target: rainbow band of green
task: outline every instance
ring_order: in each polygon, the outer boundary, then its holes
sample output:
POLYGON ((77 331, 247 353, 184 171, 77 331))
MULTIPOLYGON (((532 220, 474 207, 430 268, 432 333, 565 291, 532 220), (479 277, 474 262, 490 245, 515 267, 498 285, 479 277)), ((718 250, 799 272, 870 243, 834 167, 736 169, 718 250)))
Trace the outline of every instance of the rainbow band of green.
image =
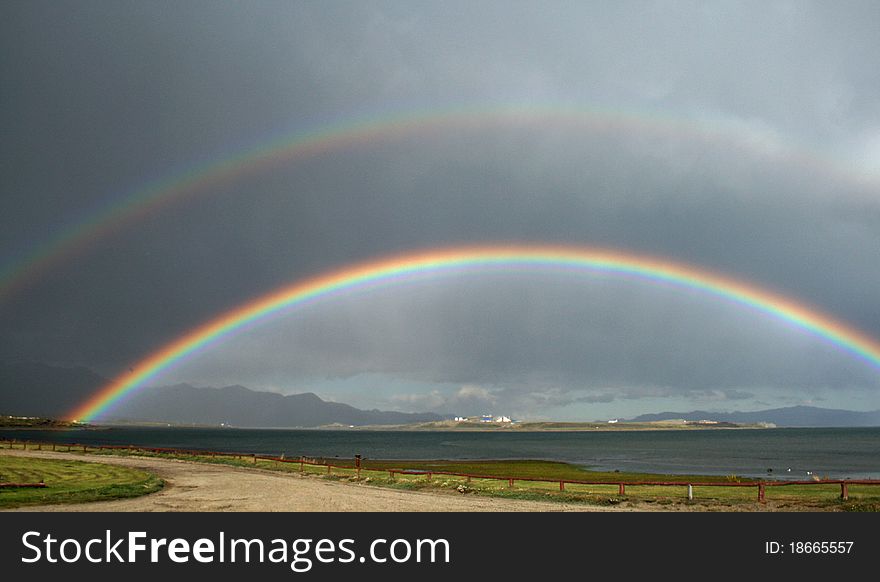
POLYGON ((628 276, 700 291, 742 305, 778 319, 809 333, 861 359, 880 371, 880 345, 873 339, 830 317, 787 298, 768 292, 757 287, 684 264, 609 250, 577 247, 504 245, 443 249, 400 255, 347 267, 295 283, 245 303, 186 333, 137 363, 130 372, 118 377, 71 413, 68 418, 89 422, 109 410, 115 403, 176 363, 242 328, 290 308, 315 300, 377 284, 392 284, 424 274, 505 268, 528 268, 545 267, 591 271, 628 276))
MULTIPOLYGON (((371 146, 378 142, 441 131, 559 124, 566 128, 577 127, 600 132, 631 131, 684 137, 688 139, 709 142, 723 141, 734 147, 749 150, 759 149, 766 140, 760 132, 713 122, 682 119, 660 114, 588 107, 503 105, 486 108, 460 108, 403 114, 326 126, 314 131, 297 133, 262 142, 258 146, 242 149, 232 155, 195 166, 183 172, 153 182, 124 195, 59 232, 44 243, 0 268, 0 300, 10 297, 63 261, 92 247, 96 242, 157 211, 170 202, 210 192, 214 186, 219 186, 278 164, 360 145, 371 146)), ((787 152, 785 158, 811 169, 822 167, 833 173, 853 179, 845 170, 821 155, 801 149, 787 152)))

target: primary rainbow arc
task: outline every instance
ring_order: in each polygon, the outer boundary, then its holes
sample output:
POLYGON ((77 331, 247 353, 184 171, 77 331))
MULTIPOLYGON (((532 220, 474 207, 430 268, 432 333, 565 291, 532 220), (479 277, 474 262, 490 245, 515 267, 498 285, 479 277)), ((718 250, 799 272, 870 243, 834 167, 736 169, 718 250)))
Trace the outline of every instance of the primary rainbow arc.
POLYGON ((135 364, 128 373, 120 375, 68 415, 71 419, 90 421, 105 413, 116 403, 176 363, 247 325, 255 323, 285 309, 299 306, 310 301, 372 285, 399 282, 419 275, 473 269, 549 267, 616 274, 671 284, 680 288, 697 290, 744 306, 778 319, 827 342, 880 370, 880 342, 838 320, 795 301, 744 282, 734 280, 706 270, 677 262, 605 249, 562 246, 504 245, 450 248, 409 253, 353 265, 297 282, 238 306, 179 337, 135 364))

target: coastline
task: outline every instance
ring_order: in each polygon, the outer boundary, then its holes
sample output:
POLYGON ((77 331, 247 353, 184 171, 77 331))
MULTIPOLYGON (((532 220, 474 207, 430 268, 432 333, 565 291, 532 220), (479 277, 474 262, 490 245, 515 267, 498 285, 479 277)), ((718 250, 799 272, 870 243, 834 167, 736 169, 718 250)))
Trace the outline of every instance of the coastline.
POLYGON ((689 480, 647 483, 614 477, 614 481, 566 482, 564 492, 558 477, 551 479, 485 477, 460 475, 427 469, 390 471, 382 468, 364 469, 370 476, 337 466, 331 474, 329 465, 312 466, 306 471, 265 458, 230 463, 208 457, 162 456, 132 453, 101 455, 40 450, 0 450, 0 456, 81 460, 95 463, 126 466, 154 474, 166 484, 160 491, 139 497, 82 503, 20 506, 7 511, 220 512, 253 511, 411 512, 484 511, 547 512, 572 511, 677 512, 878 511, 873 489, 864 491, 863 483, 853 483, 849 488, 857 497, 853 503, 836 497, 836 481, 832 485, 795 483, 793 487, 773 487, 774 483, 763 482, 772 497, 765 499, 762 489, 757 499, 752 491, 760 483, 735 480, 721 484, 689 480), (645 485, 654 485, 648 495, 643 490, 645 485), (691 498, 690 482, 698 492, 691 498), (485 479, 493 479, 495 484, 487 487, 485 479), (384 479, 381 474, 389 472, 390 479, 384 479))
POLYGON ((71 459, 130 466, 157 474, 167 484, 161 491, 135 498, 96 502, 27 506, 2 511, 51 512, 325 512, 544 512, 656 511, 661 508, 639 508, 620 506, 599 506, 580 503, 511 499, 446 492, 403 490, 358 483, 329 480, 316 475, 302 475, 257 468, 247 468, 172 459, 135 456, 128 457, 104 456, 97 458, 93 455, 44 451, 13 451, 0 449, 0 455, 35 456, 46 458, 71 459))
POLYGON ((611 423, 559 422, 484 423, 445 421, 399 425, 369 425, 355 426, 334 424, 317 427, 326 430, 421 432, 431 431, 440 432, 615 432, 650 431, 693 431, 716 430, 759 430, 777 427, 769 423, 751 424, 738 424, 725 422, 703 423, 674 420, 636 423, 624 422, 611 423))
MULTIPOLYGON (((58 428, 58 430, 69 430, 79 428, 101 429, 124 428, 168 428, 173 429, 188 428, 246 430, 362 431, 367 432, 466 432, 475 433, 514 432, 518 433, 541 432, 623 432, 646 431, 696 431, 719 430, 758 430, 779 428, 771 423, 738 424, 726 422, 707 424, 677 420, 634 423, 622 422, 612 424, 595 422, 520 422, 504 424, 500 423, 457 423, 453 421, 439 421, 423 423, 370 425, 353 425, 334 423, 316 426, 244 426, 221 424, 139 422, 135 421, 98 423, 83 427, 58 428)), ((42 427, 18 427, 22 430, 49 430, 42 427)), ((0 430, 13 430, 13 428, 0 426, 0 430)))

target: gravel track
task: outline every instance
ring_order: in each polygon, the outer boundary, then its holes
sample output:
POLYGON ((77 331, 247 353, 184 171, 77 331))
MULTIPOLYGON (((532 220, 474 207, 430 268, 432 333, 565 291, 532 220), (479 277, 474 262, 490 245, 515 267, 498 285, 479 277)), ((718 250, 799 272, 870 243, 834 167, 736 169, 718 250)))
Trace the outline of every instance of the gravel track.
POLYGON ((516 511, 520 512, 543 511, 628 511, 633 509, 619 506, 602 507, 554 502, 527 501, 439 492, 406 491, 360 484, 335 482, 314 476, 275 472, 263 470, 149 457, 100 456, 44 451, 0 450, 0 454, 9 455, 81 460, 133 467, 155 473, 167 482, 165 488, 159 492, 135 498, 96 502, 22 507, 16 511, 112 511, 121 512, 187 511, 204 512, 254 511, 330 511, 335 512, 368 511, 388 512, 397 511, 516 511))

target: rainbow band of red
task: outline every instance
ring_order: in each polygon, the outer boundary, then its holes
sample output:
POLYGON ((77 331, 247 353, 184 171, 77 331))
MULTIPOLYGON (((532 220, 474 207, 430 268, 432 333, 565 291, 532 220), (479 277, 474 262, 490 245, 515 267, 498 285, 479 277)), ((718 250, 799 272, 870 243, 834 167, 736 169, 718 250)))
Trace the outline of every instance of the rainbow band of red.
POLYGON ((289 285, 241 305, 188 332, 137 363, 130 372, 119 376, 71 413, 68 418, 84 421, 94 420, 126 395, 136 390, 176 363, 247 325, 256 323, 284 310, 336 294, 377 285, 395 284, 418 276, 477 270, 543 268, 597 272, 631 277, 701 291, 776 318, 817 337, 861 359, 880 371, 880 342, 833 318, 790 299, 702 269, 680 263, 610 250, 578 247, 505 245, 442 249, 405 254, 349 266, 289 285))

